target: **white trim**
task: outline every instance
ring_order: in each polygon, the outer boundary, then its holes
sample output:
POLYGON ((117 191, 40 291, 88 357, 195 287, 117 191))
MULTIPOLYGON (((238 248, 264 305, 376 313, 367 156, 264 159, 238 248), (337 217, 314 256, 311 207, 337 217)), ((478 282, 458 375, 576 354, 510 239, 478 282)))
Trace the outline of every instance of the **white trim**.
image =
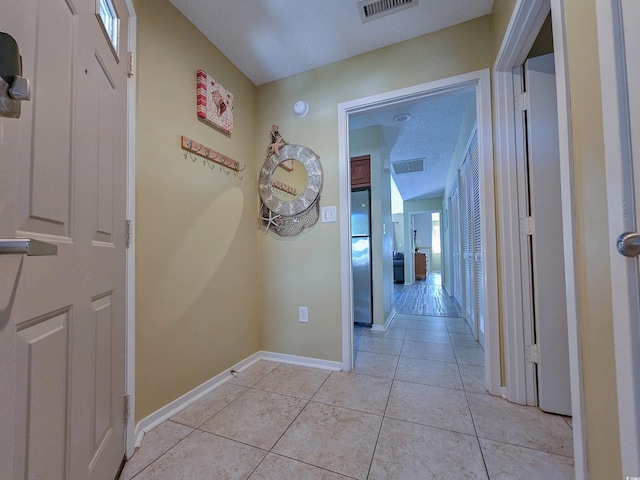
POLYGON ((341 363, 332 361, 263 351, 259 351, 210 379, 144 418, 135 427, 135 448, 140 447, 145 434, 204 396, 233 378, 232 370, 241 372, 260 360, 265 360, 288 364, 304 366, 334 371, 341 371, 341 363))
POLYGON ((394 308, 389 316, 386 320, 384 325, 372 324, 371 329, 373 331, 380 331, 384 332, 388 330, 395 319, 396 313, 395 308, 394 308))
POLYGON ((494 71, 510 72, 514 68, 520 66, 524 63, 531 48, 550 10, 550 0, 518 0, 516 4, 510 21, 506 31, 493 68, 494 71))
POLYGON ((485 266, 485 319, 487 388, 491 393, 500 394, 500 347, 499 340, 496 242, 492 142, 490 72, 486 69, 389 92, 341 103, 338 106, 338 123, 339 155, 341 273, 343 370, 351 370, 353 361, 351 261, 350 250, 350 190, 349 186, 350 178, 348 134, 348 118, 350 114, 367 111, 407 100, 413 100, 474 87, 476 91, 478 118, 478 137, 481 166, 481 206, 483 218, 483 262, 485 266))
POLYGON ((495 193, 493 151, 492 113, 491 102, 490 73, 488 69, 483 71, 479 79, 476 95, 478 117, 477 122, 479 158, 481 230, 482 252, 482 260, 485 290, 484 295, 484 312, 485 364, 486 386, 489 392, 494 395, 500 395, 501 379, 501 372, 498 291, 498 273, 495 193))
POLYGON ((575 232, 573 205, 574 198, 570 111, 566 62, 566 49, 563 0, 518 0, 493 69, 496 136, 496 160, 497 196, 500 207, 499 217, 500 231, 502 316, 504 336, 506 387, 506 399, 523 404, 527 401, 527 381, 524 348, 524 330, 522 306, 522 283, 520 259, 520 235, 518 223, 518 208, 517 174, 514 161, 516 153, 516 129, 514 119, 513 68, 522 65, 546 17, 551 9, 555 51, 562 194, 562 209, 564 221, 564 244, 571 381, 575 471, 577 480, 586 476, 586 456, 583 436, 582 387, 579 334, 579 318, 576 287, 575 232))
POLYGON ((260 360, 266 360, 289 364, 335 371, 342 371, 342 364, 338 362, 314 358, 297 356, 272 352, 261 351, 258 352, 260 360))
MULTIPOLYGON (((609 217, 610 259, 614 337, 615 346, 618 409, 623 477, 638 475, 640 471, 640 369, 640 351, 638 325, 640 314, 637 295, 638 289, 638 260, 624 257, 616 251, 614 239, 623 232, 637 231, 635 217, 638 213, 631 207, 634 203, 632 140, 629 121, 630 100, 625 72, 626 58, 620 0, 597 0, 596 5, 599 44, 607 193, 609 217)), ((628 28, 635 28, 630 21, 628 28)), ((639 163, 637 156, 634 163, 639 163)))
MULTIPOLYGON (((128 459, 133 455, 135 443, 135 307, 135 236, 126 252, 126 301, 125 325, 126 351, 125 356, 126 368, 126 392, 129 396, 130 409, 125 428, 125 454, 128 459)), ((132 223, 132 227, 135 231, 135 200, 136 176, 136 76, 128 78, 127 83, 127 157, 126 216, 132 223)), ((127 49, 135 55, 137 43, 136 13, 132 0, 125 0, 129 12, 128 27, 128 44, 127 49)))
POLYGON ((522 65, 549 11, 549 0, 519 0, 515 7, 495 63, 493 68, 495 121, 497 198, 500 209, 498 215, 500 227, 501 275, 501 299, 504 340, 506 394, 509 401, 526 405, 531 387, 527 372, 530 368, 525 361, 525 331, 523 306, 525 285, 522 279, 519 220, 518 171, 516 161, 518 154, 517 138, 518 134, 515 120, 514 79, 513 69, 522 65))
MULTIPOLYGON (((353 321, 352 314, 353 310, 352 283, 352 270, 351 241, 340 241, 341 278, 342 342, 342 371, 351 371, 354 365, 353 337, 353 321)), ((340 239, 351 239, 351 223, 350 219, 351 201, 349 150, 348 118, 345 110, 341 110, 343 104, 338 104, 338 137, 339 147, 346 150, 339 150, 346 153, 345 159, 340 154, 339 181, 340 209, 340 239), (343 165, 342 161, 347 162, 343 165)))
MULTIPOLYGON (((522 164, 524 145, 521 145, 524 132, 523 118, 516 116, 514 99, 520 84, 517 74, 512 73, 515 69, 511 68, 506 72, 494 72, 494 94, 496 127, 496 157, 498 189, 498 202, 500 206, 500 242, 502 255, 501 262, 501 289, 505 358, 506 398, 514 403, 536 405, 535 394, 531 399, 535 384, 531 381, 534 371, 533 364, 524 363, 526 339, 533 331, 532 319, 524 313, 530 308, 530 283, 525 284, 522 278, 529 278, 523 270, 519 223, 520 211, 520 193, 517 186, 521 183, 519 168, 522 164)), ((516 28, 524 28, 518 23, 516 28)))
POLYGON ((574 201, 575 195, 573 163, 571 108, 569 93, 569 80, 566 56, 566 45, 564 7, 564 0, 551 0, 551 7, 555 63, 558 112, 558 124, 561 178, 563 229, 566 287, 568 334, 573 427, 575 479, 588 478, 586 444, 583 437, 585 421, 582 411, 584 389, 582 383, 582 371, 580 335, 580 320, 577 285, 577 262, 575 258, 576 244, 575 208, 574 201))

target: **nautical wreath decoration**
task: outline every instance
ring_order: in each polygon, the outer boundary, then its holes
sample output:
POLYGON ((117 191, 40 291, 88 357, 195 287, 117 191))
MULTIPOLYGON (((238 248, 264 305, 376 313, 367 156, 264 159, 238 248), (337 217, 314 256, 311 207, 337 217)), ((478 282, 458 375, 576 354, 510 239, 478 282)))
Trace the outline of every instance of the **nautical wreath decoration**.
POLYGON ((319 202, 323 179, 322 169, 317 155, 310 149, 302 145, 288 144, 281 136, 276 125, 273 125, 269 134, 270 142, 266 155, 266 159, 259 174, 259 195, 261 200, 259 224, 267 232, 271 232, 282 237, 293 237, 298 235, 306 228, 313 226, 319 218, 319 202), (291 179, 306 184, 301 187, 289 185, 287 174, 280 174, 280 171, 292 173, 297 167, 296 176, 292 174, 291 179), (278 179, 273 178, 278 170, 278 179))

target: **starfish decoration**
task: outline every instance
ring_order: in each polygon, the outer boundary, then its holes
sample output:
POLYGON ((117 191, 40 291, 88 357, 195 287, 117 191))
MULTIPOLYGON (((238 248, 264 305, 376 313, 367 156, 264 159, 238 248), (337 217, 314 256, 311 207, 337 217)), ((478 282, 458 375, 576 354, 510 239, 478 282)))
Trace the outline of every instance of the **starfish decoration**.
POLYGON ((266 229, 267 233, 269 229, 272 225, 273 226, 277 228, 280 224, 276 220, 282 216, 278 214, 274 215, 272 210, 268 210, 268 217, 267 217, 263 215, 262 217, 262 221, 267 223, 266 224, 266 229))
POLYGON ((280 150, 285 144, 285 143, 282 138, 283 137, 277 137, 273 143, 269 146, 269 151, 279 157, 280 155, 280 150))

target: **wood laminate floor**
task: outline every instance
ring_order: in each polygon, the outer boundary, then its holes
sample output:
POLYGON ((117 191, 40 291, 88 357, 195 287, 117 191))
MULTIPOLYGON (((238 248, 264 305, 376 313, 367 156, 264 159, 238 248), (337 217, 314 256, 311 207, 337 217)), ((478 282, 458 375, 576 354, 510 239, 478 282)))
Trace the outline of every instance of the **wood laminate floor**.
POLYGON ((440 272, 433 272, 428 274, 426 280, 419 280, 413 285, 394 284, 394 304, 396 312, 403 314, 436 316, 451 317, 461 317, 461 309, 456 300, 448 294, 442 285, 441 275, 440 272))

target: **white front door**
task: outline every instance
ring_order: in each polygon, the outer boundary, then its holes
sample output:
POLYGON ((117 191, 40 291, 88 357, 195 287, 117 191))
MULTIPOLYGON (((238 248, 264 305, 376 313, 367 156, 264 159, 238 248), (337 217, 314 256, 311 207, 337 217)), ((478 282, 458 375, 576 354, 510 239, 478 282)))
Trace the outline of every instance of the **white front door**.
POLYGON ((640 264, 637 255, 630 246, 624 248, 626 256, 618 252, 618 237, 626 232, 640 233, 640 138, 640 31, 638 27, 640 20, 640 0, 597 0, 597 8, 605 151, 607 194, 609 216, 610 250, 614 330, 616 363, 618 408, 623 477, 630 478, 640 475, 640 264))
POLYGON ((125 234, 127 29, 128 13, 124 0, 113 2, 119 21, 119 45, 113 48, 95 13, 101 0, 6 0, 0 6, 0 30, 16 38, 22 56, 23 74, 32 84, 32 101, 23 101, 21 118, 0 118, 0 239, 31 238, 57 245, 57 256, 0 255, 0 468, 3 478, 90 479, 114 479, 124 454, 125 322, 125 234))

